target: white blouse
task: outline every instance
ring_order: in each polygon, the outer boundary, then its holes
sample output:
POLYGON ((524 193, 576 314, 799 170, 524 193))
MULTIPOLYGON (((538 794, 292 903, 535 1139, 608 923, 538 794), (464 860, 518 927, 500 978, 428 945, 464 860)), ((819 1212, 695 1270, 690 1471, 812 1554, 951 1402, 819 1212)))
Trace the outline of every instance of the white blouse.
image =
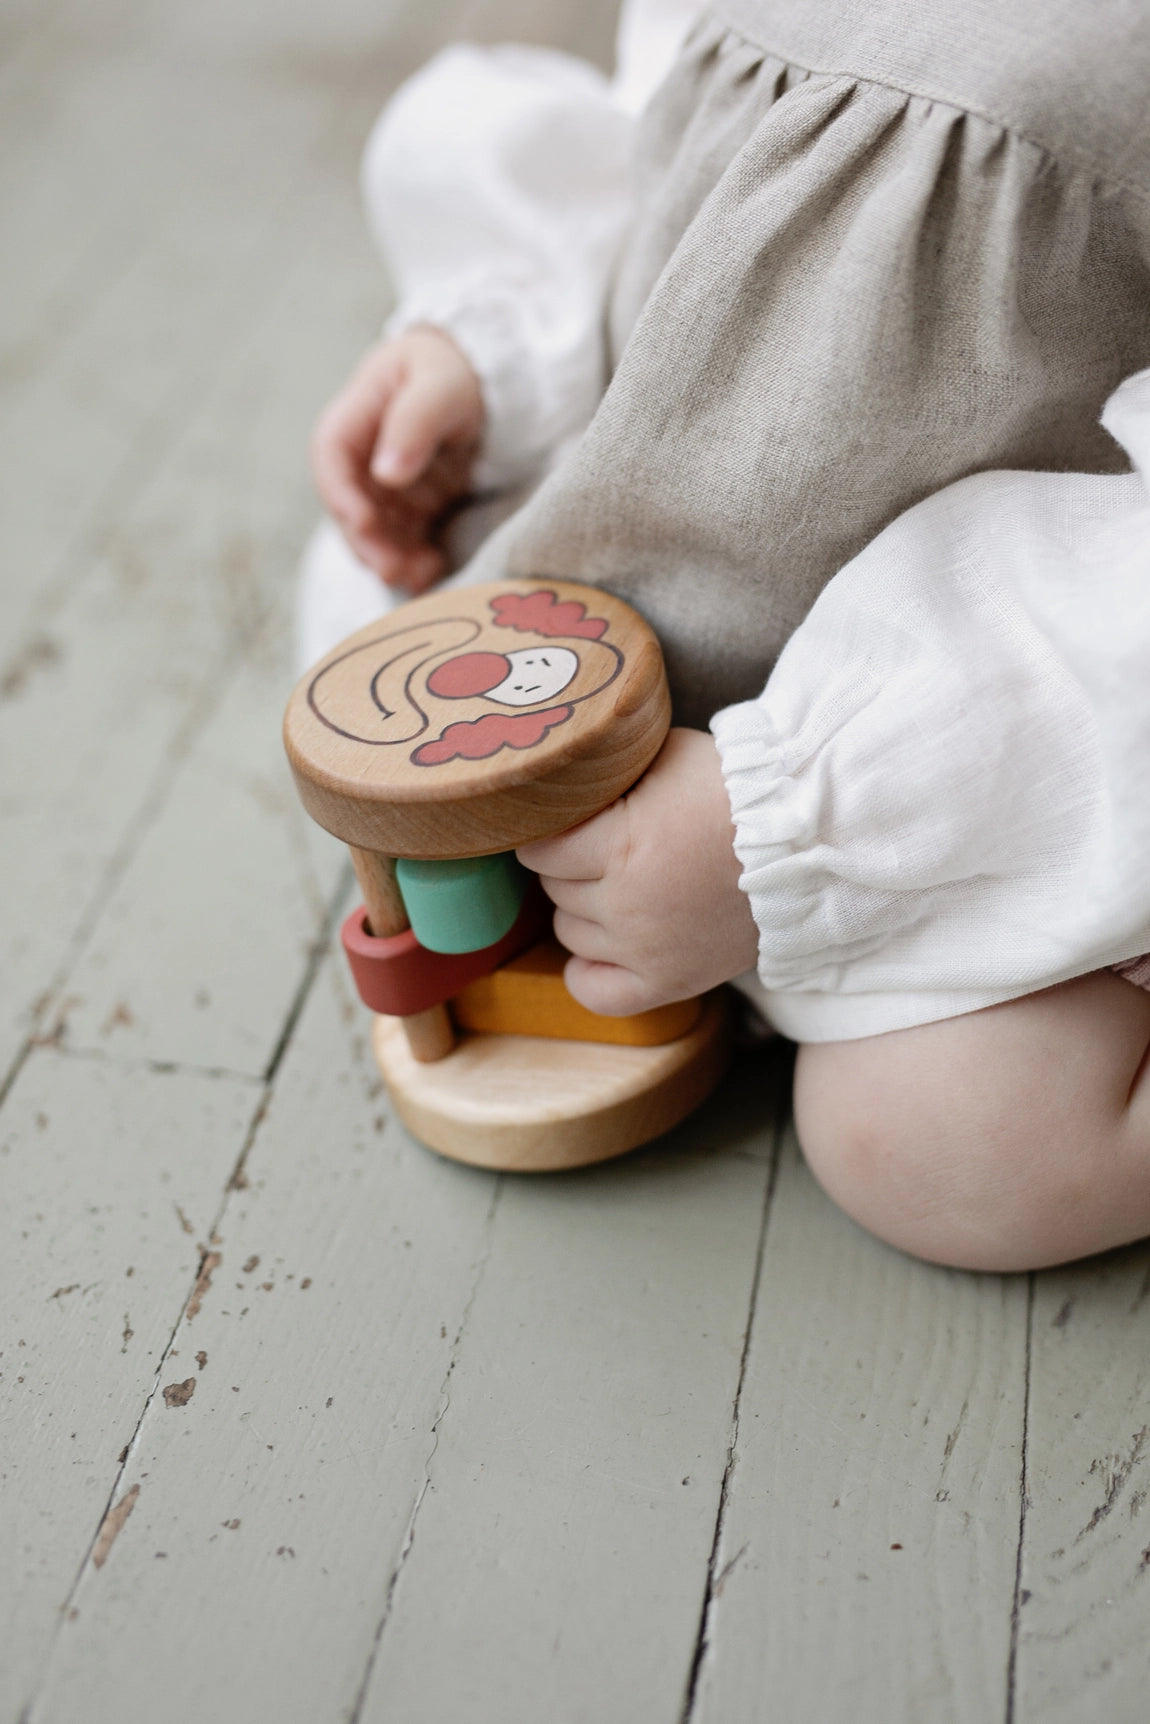
MULTIPOLYGON (((712 722, 731 799, 743 880, 761 936, 757 1000, 776 1027, 798 1040, 851 1039, 974 1010, 1150 950, 1150 698, 1150 371, 1130 380, 1111 398, 1103 422, 1128 451, 1138 471, 1126 477, 1006 472, 975 475, 925 500, 896 521, 834 578, 786 648, 761 697, 721 711, 712 722)), ((500 487, 537 475, 592 415, 605 384, 604 305, 613 261, 626 223, 635 116, 665 71, 696 10, 678 0, 625 5, 615 81, 564 55, 526 48, 449 48, 402 89, 377 123, 364 162, 368 214, 401 293, 391 331, 427 321, 449 329, 482 380, 489 421, 481 482, 500 487)))
POLYGON ((555 51, 514 46, 484 49, 462 44, 446 49, 401 87, 378 120, 366 146, 361 177, 368 222, 392 273, 400 301, 385 333, 425 323, 447 329, 471 361, 483 387, 487 424, 477 482, 484 488, 504 488, 539 476, 562 445, 589 423, 605 387, 604 305, 611 271, 628 218, 636 118, 663 77, 699 8, 699 0, 625 0, 619 23, 616 75, 611 80, 585 62, 555 51))
POLYGON ((718 713, 712 722, 732 803, 742 875, 760 933, 759 974, 767 1016, 785 1033, 801 1041, 851 1039, 979 1009, 1150 950, 1150 377, 1150 370, 1127 381, 1109 400, 1102 420, 1138 468, 1129 476, 997 472, 974 475, 931 496, 897 519, 831 581, 782 654, 761 696, 718 713))

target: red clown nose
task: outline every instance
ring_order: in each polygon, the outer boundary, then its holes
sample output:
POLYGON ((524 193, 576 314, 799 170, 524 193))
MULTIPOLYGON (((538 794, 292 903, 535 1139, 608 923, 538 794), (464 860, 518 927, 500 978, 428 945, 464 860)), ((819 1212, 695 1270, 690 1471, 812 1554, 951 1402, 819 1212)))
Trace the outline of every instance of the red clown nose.
POLYGON ((459 655, 437 666, 428 677, 427 687, 431 693, 441 698, 453 699, 464 698, 482 694, 502 683, 511 674, 512 666, 508 657, 498 653, 480 651, 459 655))

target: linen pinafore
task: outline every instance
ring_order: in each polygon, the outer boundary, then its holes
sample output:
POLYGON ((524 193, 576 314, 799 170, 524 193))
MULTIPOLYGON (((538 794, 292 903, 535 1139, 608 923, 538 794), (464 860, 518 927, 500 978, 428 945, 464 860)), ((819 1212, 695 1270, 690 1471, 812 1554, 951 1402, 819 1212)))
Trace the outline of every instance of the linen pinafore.
POLYGON ((667 655, 678 721, 702 726, 717 709, 757 694, 780 651, 831 576, 901 511, 961 476, 995 467, 1125 472, 1126 456, 1096 422, 1107 394, 1150 359, 1150 11, 1120 0, 825 0, 726 0, 695 30, 644 120, 634 218, 608 310, 614 373, 596 416, 574 452, 481 551, 467 578, 566 576, 600 584, 633 603, 656 626, 667 655))

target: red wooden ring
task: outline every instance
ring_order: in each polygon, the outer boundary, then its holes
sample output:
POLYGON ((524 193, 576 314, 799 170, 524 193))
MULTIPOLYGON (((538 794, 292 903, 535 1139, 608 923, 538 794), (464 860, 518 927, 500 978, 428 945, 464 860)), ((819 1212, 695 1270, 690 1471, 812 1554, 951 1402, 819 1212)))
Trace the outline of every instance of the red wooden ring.
POLYGON ((446 1002, 466 984, 492 972, 549 932, 552 907, 535 881, 529 887, 516 922, 502 939, 487 947, 465 954, 440 954, 423 949, 412 930, 380 939, 366 932, 366 909, 361 905, 346 918, 341 930, 341 937, 360 999, 374 1012, 405 1017, 446 1002))

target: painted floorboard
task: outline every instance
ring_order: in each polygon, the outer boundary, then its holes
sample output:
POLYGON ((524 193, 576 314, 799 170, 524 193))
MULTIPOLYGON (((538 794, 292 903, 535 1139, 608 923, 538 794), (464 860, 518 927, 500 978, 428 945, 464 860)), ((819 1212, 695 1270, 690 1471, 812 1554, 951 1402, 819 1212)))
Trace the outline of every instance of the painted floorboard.
POLYGON ((134 1510, 103 1569, 88 1564, 31 1716, 32 1724, 71 1724, 79 1716, 125 1724, 155 1724, 160 1667, 171 1679, 162 1714, 174 1724, 244 1724, 261 1717, 287 1724, 333 1724, 347 1717, 364 1678, 447 1401, 445 1386, 466 1312, 491 1246, 491 1220, 499 1181, 446 1163, 411 1143, 389 1118, 367 1047, 366 1022, 331 965, 320 975, 241 1177, 218 1224, 218 1261, 198 1313, 185 1315, 161 1374, 164 1385, 195 1383, 182 1406, 152 1400, 118 1489, 118 1499, 139 1486, 134 1510))
MULTIPOLYGON (((249 723, 267 736, 259 754, 267 772, 278 749, 279 710, 294 677, 283 624, 264 641, 260 631, 272 615, 288 609, 299 546, 315 512, 302 454, 308 425, 330 370, 352 346, 346 327, 372 279, 361 259, 319 289, 316 263, 306 256, 272 297, 261 323, 175 438, 158 472, 138 492, 48 631, 35 635, 7 679, 7 699, 0 701, 7 880, 16 888, 0 909, 0 1065, 7 1064, 84 939, 105 895, 179 777, 185 755, 236 672, 243 642, 261 675, 265 712, 249 712, 249 723), (310 359, 279 375, 277 356, 309 317, 330 333, 311 332, 310 359)), ((182 919, 180 868, 161 884, 169 918, 182 919)), ((189 857, 188 883, 196 882, 201 913, 212 881, 196 875, 189 857)), ((318 231, 324 238, 351 214, 338 205, 318 231)), ((226 858, 221 851, 215 873, 227 904, 226 858)), ((148 951, 134 944, 126 961, 146 967, 148 951)), ((251 1048, 236 1047, 232 1064, 251 1066, 251 1048)), ((221 781, 219 815, 229 808, 228 786, 221 781)), ((298 947, 299 930, 288 930, 287 948, 298 947)), ((206 808, 201 818, 210 833, 214 818, 206 808)))
POLYGON ((1141 1724, 1147 1716, 1150 1672, 1150 1247, 1143 1245, 1036 1279, 1032 1332, 1026 1509, 1020 1599, 1014 1724, 1073 1724, 1092 1718, 1111 1724, 1141 1724))
POLYGON ((45 1047, 29 1059, 0 1116, 0 1303, 4 1321, 0 1351, 0 1719, 13 1724, 35 1684, 85 1554, 95 1539, 120 1470, 121 1451, 132 1439, 181 1307, 192 1287, 222 1193, 241 1151, 260 1091, 249 1082, 114 1066, 99 1059, 72 1059, 45 1047))
POLYGON ((496 1217, 490 1257, 470 1311, 412 1540, 367 1692, 362 1724, 431 1724, 453 1717, 562 1724, 679 1724, 690 1672, 728 1445, 770 1170, 768 1132, 743 1129, 757 1153, 738 1153, 739 1128, 720 1101, 647 1153, 580 1174, 507 1182, 496 1217))
POLYGON ((982 1724, 1005 1716, 1020 1507, 1026 1335, 1026 1278, 982 1277, 933 1269, 887 1249, 840 1216, 818 1190, 790 1141, 771 1210, 758 1298, 692 1724, 854 1724, 982 1724))

